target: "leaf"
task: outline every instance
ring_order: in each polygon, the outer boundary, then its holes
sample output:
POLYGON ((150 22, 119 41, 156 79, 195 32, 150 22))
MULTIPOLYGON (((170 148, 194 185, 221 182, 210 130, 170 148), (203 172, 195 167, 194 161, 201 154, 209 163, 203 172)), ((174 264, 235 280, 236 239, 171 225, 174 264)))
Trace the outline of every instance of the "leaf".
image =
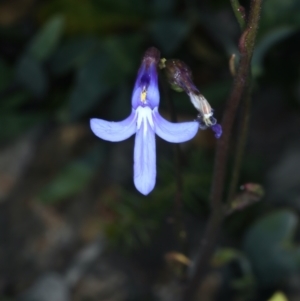
MULTIPOLYGON (((101 51, 99 51, 87 61, 77 73, 76 82, 70 97, 71 117, 72 120, 76 119, 84 115, 101 101, 104 95, 114 88, 121 86, 124 81, 135 71, 134 66, 137 59, 136 51, 140 49, 142 39, 140 35, 131 35, 125 36, 113 36, 103 41, 101 51)), ((128 107, 130 103, 130 99, 128 99, 128 107)))
POLYGON ((157 0, 153 0, 152 2, 152 6, 153 12, 156 16, 160 14, 164 14, 171 13, 174 8, 175 4, 176 4, 175 1, 171 0, 163 0, 165 1, 157 0))
POLYGON ((245 255, 245 254, 238 250, 231 248, 222 248, 218 250, 217 250, 214 255, 212 261, 212 265, 215 267, 221 267, 228 264, 232 261, 235 260, 239 262, 241 270, 242 270, 243 274, 248 276, 252 275, 252 270, 248 259, 245 255))
POLYGON ((22 91, 18 92, 11 94, 2 100, 2 108, 0 109, 7 111, 13 111, 21 105, 28 101, 31 98, 30 93, 24 92, 25 91, 22 91))
POLYGON ((53 73, 57 74, 61 74, 67 72, 73 68, 78 68, 82 66, 94 53, 97 49, 99 42, 95 37, 80 37, 67 42, 60 48, 55 52, 50 61, 50 67, 53 73))
POLYGON ((297 224, 297 216, 293 212, 286 210, 282 210, 271 214, 270 214, 256 222, 250 229, 246 235, 244 242, 244 248, 252 264, 261 285, 266 286, 274 285, 288 277, 299 268, 298 256, 299 250, 295 248, 291 240, 297 224))
POLYGON ((48 21, 32 40, 27 49, 27 53, 31 56, 39 61, 43 61, 49 58, 54 51, 57 47, 60 40, 62 36, 64 28, 64 18, 58 15, 53 17, 48 21))
POLYGON ((111 87, 110 83, 105 81, 105 72, 109 67, 109 63, 107 57, 103 55, 97 55, 89 60, 83 67, 83 68, 78 71, 75 86, 71 94, 70 99, 70 115, 72 120, 75 120, 90 110, 99 100, 101 96, 108 92, 111 87))
POLYGON ((249 206, 261 200, 265 194, 264 189, 260 184, 250 183, 246 183, 241 187, 242 191, 236 194, 233 200, 229 203, 227 214, 229 214, 233 213, 237 211, 243 210, 249 206))
POLYGON ((221 267, 229 263, 233 260, 242 258, 242 253, 232 248, 224 248, 217 250, 214 255, 212 261, 213 266, 216 267, 221 267))
POLYGON ((124 117, 130 114, 131 106, 130 107, 130 102, 132 91, 132 87, 127 82, 125 83, 121 83, 118 87, 114 96, 114 105, 111 109, 110 111, 109 118, 112 120, 120 120, 124 119, 124 117))
POLYGON ((75 162, 65 167, 54 180, 47 185, 42 191, 38 197, 39 200, 44 203, 55 203, 60 201, 66 198, 74 195, 82 190, 86 186, 90 179, 92 175, 92 169, 87 165, 80 162, 75 162))
POLYGON ((285 39, 300 29, 300 21, 299 17, 300 11, 300 2, 297 0, 290 0, 286 1, 278 0, 270 0, 262 2, 262 14, 258 33, 257 44, 254 51, 252 63, 253 67, 253 74, 257 76, 262 74, 263 70, 263 65, 262 67, 263 60, 267 52, 276 44, 285 39))
POLYGON ((125 76, 137 71, 132 67, 136 66, 136 63, 139 62, 141 56, 141 52, 143 52, 141 45, 144 39, 143 35, 137 34, 132 34, 130 35, 122 35, 114 36, 110 37, 103 41, 103 47, 105 52, 109 57, 114 68, 113 71, 118 71, 117 73, 111 74, 112 78, 116 79, 116 75, 118 80, 124 76, 125 76))
POLYGON ((41 63, 32 57, 25 54, 19 60, 16 65, 15 70, 15 80, 22 86, 26 89, 30 91, 37 97, 41 97, 45 95, 48 89, 48 79, 46 74, 41 63))
POLYGON ((169 262, 171 263, 174 262, 180 263, 187 266, 191 265, 192 262, 191 261, 187 256, 182 253, 173 251, 172 251, 165 254, 165 259, 169 262))
POLYGON ((284 26, 291 26, 299 28, 300 24, 299 15, 300 9, 300 5, 298 0, 289 0, 285 1, 279 0, 269 0, 267 1, 263 1, 262 14, 260 25, 260 31, 262 35, 271 28, 275 29, 273 28, 284 26))
POLYGON ((234 53, 238 53, 238 50, 236 42, 236 34, 228 24, 228 20, 225 18, 220 18, 219 13, 209 14, 203 11, 194 11, 197 15, 197 19, 200 23, 206 30, 213 40, 217 41, 221 48, 226 52, 229 57, 234 53))
POLYGON ((160 19, 155 21, 151 24, 149 29, 151 34, 158 45, 165 54, 169 54, 176 50, 180 45, 186 37, 191 27, 189 23, 183 20, 173 18, 165 19, 160 19))
POLYGON ((42 113, 37 114, 21 113, 23 114, 10 113, 12 114, 0 115, 0 129, 1 127, 0 136, 0 141, 11 139, 12 139, 19 135, 30 128, 31 127, 38 123, 39 123, 45 119, 45 115, 40 114, 42 113))
POLYGON ((5 61, 1 59, 0 60, 0 91, 1 91, 7 87, 8 87, 9 84, 11 80, 12 74, 11 68, 9 68, 5 61))
POLYGON ((287 297, 283 293, 279 291, 279 292, 274 293, 270 299, 267 301, 288 301, 287 297))
POLYGON ((103 157, 103 149, 97 146, 93 148, 82 158, 65 166, 51 182, 46 186, 42 190, 38 195, 38 199, 42 202, 51 204, 59 202, 76 194, 82 191, 87 185, 94 174, 96 170, 102 161, 103 157))
POLYGON ((145 22, 145 14, 149 11, 147 3, 137 0, 126 1, 120 0, 106 0, 96 1, 92 0, 78 1, 74 4, 74 0, 54 0, 50 1, 46 1, 43 5, 42 3, 39 13, 40 18, 44 19, 50 16, 54 13, 62 13, 66 19, 66 33, 77 34, 103 33, 105 34, 116 31, 116 29, 129 28, 140 28, 145 22))
POLYGON ((254 76, 257 76, 262 74, 263 70, 263 60, 266 54, 270 49, 272 47, 277 43, 288 37, 295 32, 296 29, 291 27, 283 26, 285 27, 277 28, 265 34, 263 38, 260 39, 255 48, 252 60, 252 72, 254 76))

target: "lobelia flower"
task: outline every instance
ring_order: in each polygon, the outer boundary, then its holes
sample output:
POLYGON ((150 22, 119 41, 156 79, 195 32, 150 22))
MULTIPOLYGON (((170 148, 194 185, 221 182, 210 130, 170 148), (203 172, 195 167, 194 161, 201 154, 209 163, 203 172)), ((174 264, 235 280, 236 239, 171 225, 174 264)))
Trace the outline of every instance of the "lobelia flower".
POLYGON ((192 103, 199 113, 197 117, 199 124, 200 129, 204 129, 211 128, 214 132, 216 138, 220 138, 222 134, 222 128, 220 124, 217 124, 217 120, 213 116, 213 111, 209 103, 203 95, 199 91, 192 81, 192 74, 190 70, 187 65, 183 62, 179 60, 174 59, 168 60, 162 59, 162 67, 165 68, 168 81, 174 90, 181 92, 181 91, 185 91, 188 95, 192 103))
POLYGON ((181 123, 172 123, 164 119, 158 112, 158 107, 160 98, 158 86, 158 80, 157 67, 160 57, 159 51, 155 48, 149 48, 146 52, 142 60, 133 91, 132 98, 132 110, 130 115, 125 120, 118 122, 110 122, 100 119, 90 119, 90 125, 92 130, 95 135, 107 141, 116 142, 124 140, 135 134, 134 157, 134 184, 138 191, 145 195, 149 194, 153 190, 156 180, 156 151, 155 134, 167 141, 173 143, 179 143, 187 141, 193 138, 197 133, 199 126, 198 121, 185 122, 181 123))

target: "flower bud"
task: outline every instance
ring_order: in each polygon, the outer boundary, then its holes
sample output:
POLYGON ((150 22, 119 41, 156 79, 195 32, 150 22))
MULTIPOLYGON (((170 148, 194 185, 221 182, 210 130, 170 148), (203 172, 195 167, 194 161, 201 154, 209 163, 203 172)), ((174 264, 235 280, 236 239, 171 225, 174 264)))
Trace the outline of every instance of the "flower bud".
POLYGON ((188 94, 194 92, 199 92, 197 88, 195 86, 192 81, 192 75, 191 71, 187 65, 183 62, 179 60, 175 59, 165 60, 165 71, 167 79, 172 88, 173 89, 178 92, 180 92, 184 91, 188 94))
POLYGON ((199 122, 199 129, 205 129, 210 128, 214 131, 216 139, 221 137, 222 133, 222 129, 221 125, 217 124, 217 120, 213 116, 213 111, 209 103, 203 95, 199 91, 192 81, 192 74, 190 68, 183 62, 179 60, 175 59, 165 60, 164 58, 162 65, 165 70, 166 76, 168 81, 171 86, 175 91, 180 92, 185 91, 188 95, 192 103, 199 113, 197 117, 197 121, 199 122))

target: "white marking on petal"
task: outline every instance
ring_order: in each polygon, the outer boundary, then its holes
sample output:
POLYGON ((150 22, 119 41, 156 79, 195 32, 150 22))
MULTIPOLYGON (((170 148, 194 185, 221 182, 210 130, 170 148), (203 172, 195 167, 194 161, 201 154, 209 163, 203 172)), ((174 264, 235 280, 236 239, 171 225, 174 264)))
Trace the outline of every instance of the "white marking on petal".
POLYGON ((137 130, 140 129, 143 119, 142 115, 141 114, 140 115, 138 111, 139 107, 136 111, 137 113, 137 130))
POLYGON ((144 132, 143 130, 144 136, 145 137, 147 133, 147 129, 148 125, 147 119, 143 121, 145 122, 143 124, 144 128, 144 132))
POLYGON ((143 124, 143 132, 145 136, 148 130, 148 126, 149 124, 151 128, 154 129, 154 125, 152 112, 151 108, 147 106, 145 107, 139 106, 136 111, 137 113, 137 129, 140 129, 143 124))
POLYGON ((154 129, 154 124, 153 115, 153 111, 151 111, 151 118, 148 118, 148 121, 152 129, 154 129))

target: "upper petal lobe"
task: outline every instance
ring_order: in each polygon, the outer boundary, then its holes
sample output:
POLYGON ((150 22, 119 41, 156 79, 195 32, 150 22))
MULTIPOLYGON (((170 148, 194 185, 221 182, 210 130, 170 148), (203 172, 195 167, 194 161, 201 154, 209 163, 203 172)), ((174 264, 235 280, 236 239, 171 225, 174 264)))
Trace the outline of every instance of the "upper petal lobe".
POLYGON ((152 109, 157 106, 158 106, 160 97, 159 92, 158 86, 157 63, 158 63, 154 58, 149 61, 143 61, 138 73, 137 79, 134 88, 132 96, 132 106, 135 110, 140 106, 148 106, 152 109))

